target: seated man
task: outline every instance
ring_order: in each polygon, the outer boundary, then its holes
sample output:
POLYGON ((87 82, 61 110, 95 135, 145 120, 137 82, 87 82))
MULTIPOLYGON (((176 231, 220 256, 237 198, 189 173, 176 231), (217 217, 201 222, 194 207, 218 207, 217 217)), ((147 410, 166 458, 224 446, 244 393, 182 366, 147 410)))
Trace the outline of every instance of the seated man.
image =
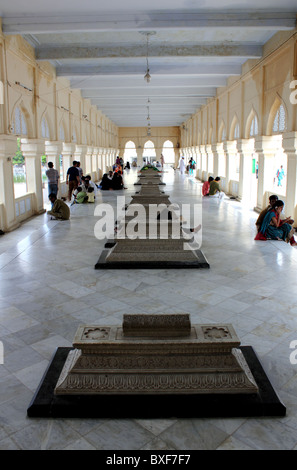
POLYGON ((47 212, 50 216, 51 214, 51 219, 54 218, 60 220, 69 220, 70 216, 70 209, 68 205, 60 199, 57 199, 57 198, 56 194, 52 193, 49 196, 49 200, 51 201, 52 205, 52 210, 47 212))
POLYGON ((209 197, 217 197, 221 200, 225 197, 225 193, 222 191, 221 190, 219 185, 220 177, 216 177, 215 180, 214 180, 210 182, 209 197))

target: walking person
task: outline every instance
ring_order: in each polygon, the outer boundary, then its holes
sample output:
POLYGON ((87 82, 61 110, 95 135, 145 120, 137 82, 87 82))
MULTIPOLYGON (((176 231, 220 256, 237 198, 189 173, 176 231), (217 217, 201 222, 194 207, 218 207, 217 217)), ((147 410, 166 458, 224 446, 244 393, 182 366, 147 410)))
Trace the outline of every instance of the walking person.
POLYGON ((78 169, 77 168, 77 162, 73 160, 73 166, 68 169, 66 177, 66 183, 68 186, 68 200, 71 201, 72 196, 72 192, 77 188, 80 182, 79 173, 78 169))
POLYGON ((182 156, 179 163, 180 174, 183 175, 184 175, 185 171, 185 164, 184 157, 182 156))

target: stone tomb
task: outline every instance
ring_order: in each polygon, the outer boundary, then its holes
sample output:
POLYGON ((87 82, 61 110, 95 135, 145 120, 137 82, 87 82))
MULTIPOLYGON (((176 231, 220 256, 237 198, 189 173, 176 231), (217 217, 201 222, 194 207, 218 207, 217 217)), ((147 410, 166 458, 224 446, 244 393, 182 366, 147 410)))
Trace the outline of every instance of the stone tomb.
POLYGON ((246 362, 242 353, 238 348, 240 341, 231 325, 191 325, 189 314, 174 314, 172 315, 124 315, 122 327, 114 326, 81 326, 77 331, 73 344, 74 349, 69 354, 55 389, 55 394, 77 394, 81 395, 106 394, 182 394, 229 393, 257 394, 258 387, 246 362))
POLYGON ((61 347, 57 349, 27 410, 28 417, 75 418, 136 418, 140 419, 167 418, 274 416, 285 416, 286 409, 274 390, 251 346, 242 346, 232 326, 227 324, 191 325, 189 314, 168 315, 124 315, 122 325, 95 325, 78 327, 72 347, 61 347))

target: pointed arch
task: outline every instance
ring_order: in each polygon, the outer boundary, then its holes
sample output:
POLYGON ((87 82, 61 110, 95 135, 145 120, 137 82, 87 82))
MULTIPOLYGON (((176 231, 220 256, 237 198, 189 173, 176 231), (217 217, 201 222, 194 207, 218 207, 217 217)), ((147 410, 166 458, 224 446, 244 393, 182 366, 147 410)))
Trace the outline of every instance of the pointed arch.
POLYGON ((235 112, 235 114, 231 123, 229 135, 229 140, 235 140, 239 138, 240 136, 240 132, 239 121, 237 116, 235 112))
POLYGON ((41 136, 47 140, 52 140, 52 136, 51 127, 50 121, 48 117, 47 111, 45 110, 41 117, 40 130, 41 128, 41 136))
POLYGON ((226 129, 225 124, 223 119, 222 121, 219 128, 218 137, 218 142, 222 142, 226 140, 226 129))
POLYGON ((287 127, 287 112, 286 107, 281 97, 277 94, 273 104, 271 107, 268 119, 267 126, 267 135, 280 134, 286 131, 287 127))
POLYGON ((244 135, 246 139, 255 137, 259 132, 259 122, 257 114, 253 106, 247 118, 246 122, 244 135))
POLYGON ((30 137, 32 136, 32 128, 29 114, 22 101, 18 101, 15 105, 12 112, 11 119, 11 132, 16 135, 30 137))

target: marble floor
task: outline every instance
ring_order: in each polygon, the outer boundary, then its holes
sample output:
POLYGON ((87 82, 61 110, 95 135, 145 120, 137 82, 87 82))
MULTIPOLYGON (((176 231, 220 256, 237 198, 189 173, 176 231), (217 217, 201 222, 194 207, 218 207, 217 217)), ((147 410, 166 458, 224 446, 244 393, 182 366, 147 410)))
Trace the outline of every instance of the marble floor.
MULTIPOLYGON (((13 232, 0 237, 0 339, 4 347, 4 364, 0 366, 0 449, 156 450, 231 449, 297 449, 297 366, 290 362, 290 343, 297 339, 297 292, 296 287, 297 249, 280 242, 254 242, 256 213, 236 201, 226 199, 220 205, 215 199, 201 200, 201 182, 168 169, 164 175, 165 188, 172 202, 201 203, 203 212, 203 252, 210 264, 211 269, 151 270, 95 270, 94 266, 104 246, 104 241, 94 237, 94 227, 98 219, 94 214, 94 205, 71 206, 71 221, 49 220, 46 214, 31 219, 13 232), (139 420, 107 419, 28 419, 26 410, 56 348, 62 346, 70 346, 78 325, 82 323, 108 325, 121 324, 123 313, 175 313, 185 312, 190 314, 192 323, 232 323, 243 345, 253 346, 266 372, 280 397, 287 407, 287 415, 283 418, 193 419, 139 420)), ((125 183, 128 188, 124 193, 127 201, 135 191, 136 172, 131 170, 130 174, 125 174, 125 183)), ((96 204, 106 202, 115 207, 117 192, 99 193, 96 204)))

